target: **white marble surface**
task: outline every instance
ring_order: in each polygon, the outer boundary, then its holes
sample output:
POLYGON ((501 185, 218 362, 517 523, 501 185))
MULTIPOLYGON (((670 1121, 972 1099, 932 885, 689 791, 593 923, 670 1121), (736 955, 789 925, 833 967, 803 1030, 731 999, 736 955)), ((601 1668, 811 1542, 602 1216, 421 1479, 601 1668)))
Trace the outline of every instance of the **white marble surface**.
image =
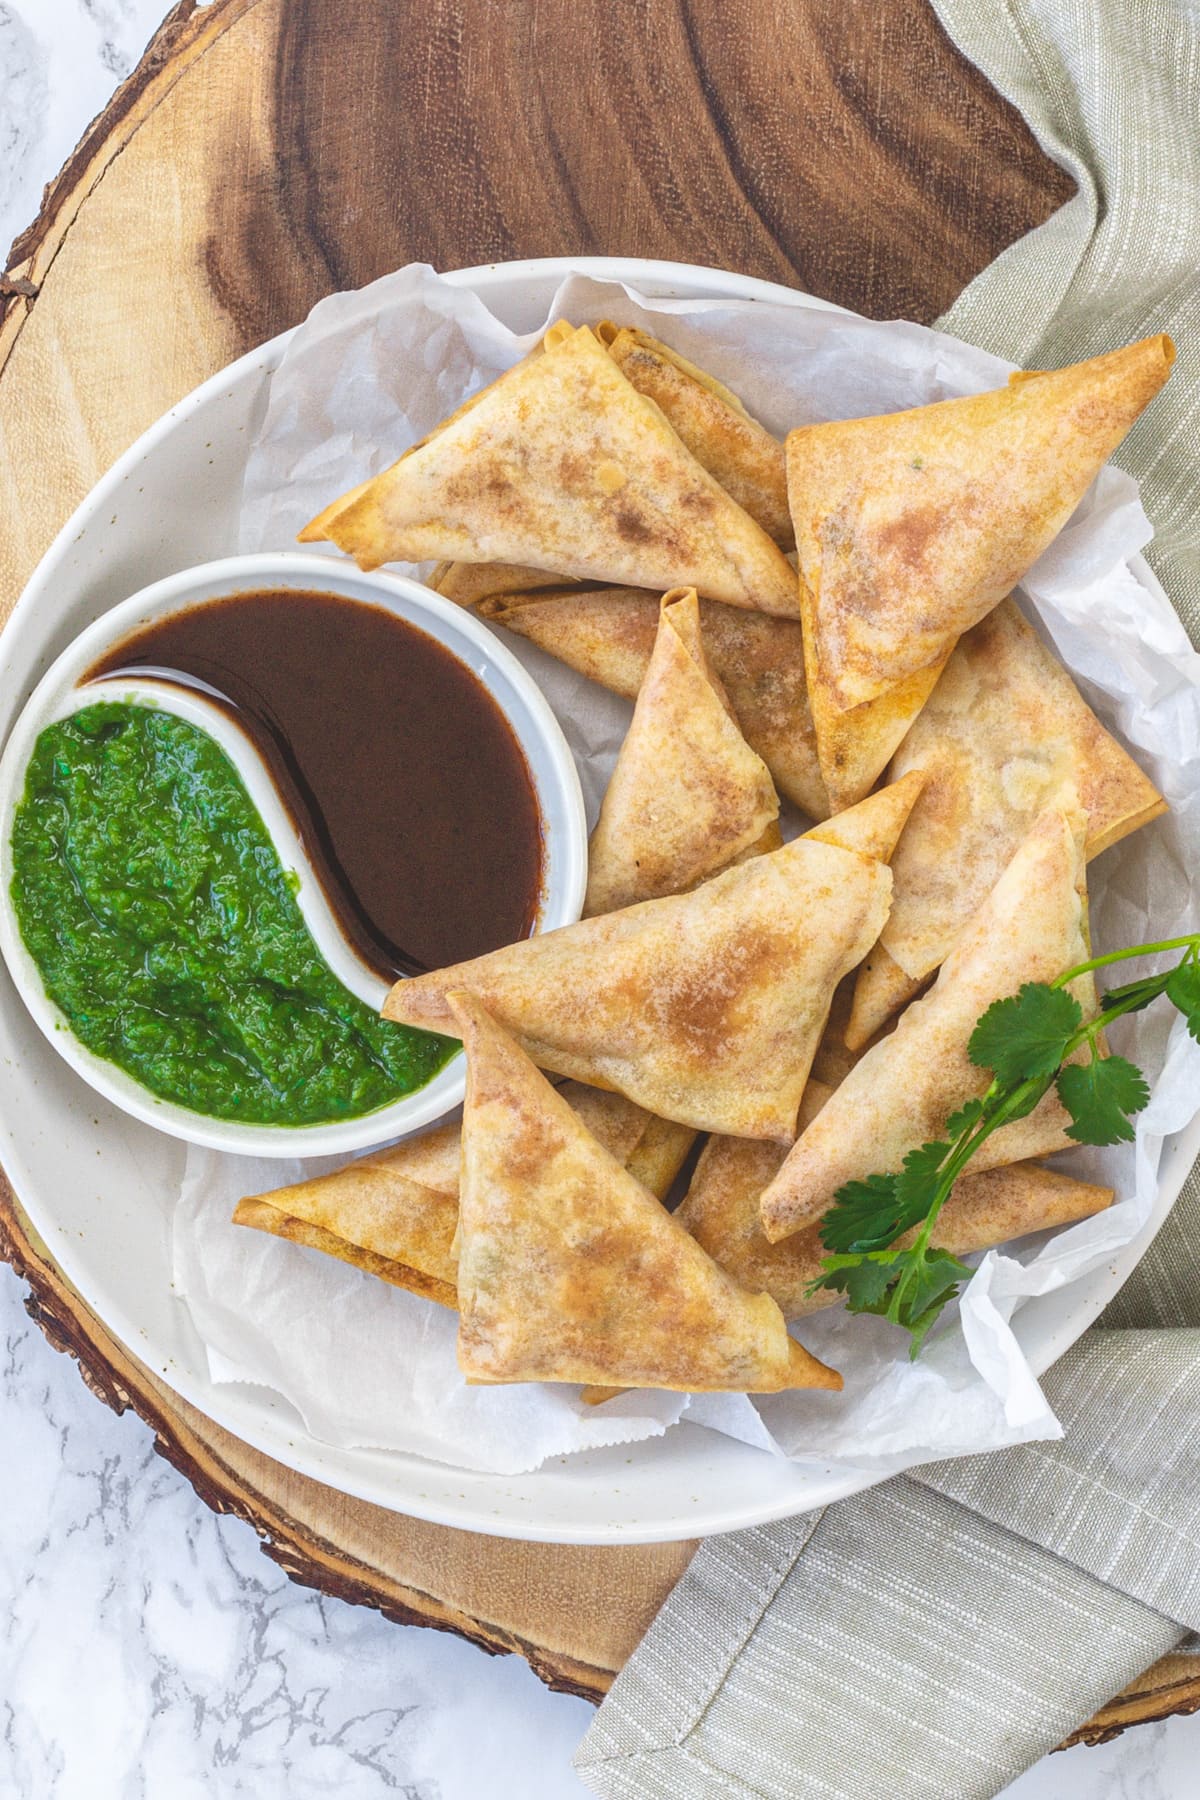
MULTIPOLYGON (((87 1393, 71 1363, 53 1352, 23 1314, 20 1284, 0 1271, 0 1795, 18 1800, 357 1800, 570 1800, 587 1792, 570 1771, 570 1753, 592 1714, 586 1703, 548 1693, 517 1659, 492 1659, 448 1635, 400 1627, 291 1585, 260 1553, 249 1527, 211 1515, 177 1474, 153 1454, 148 1431, 132 1415, 118 1420, 87 1393)), ((0 252, 35 213, 41 189, 136 58, 165 9, 165 0, 0 0, 0 252)), ((1200 1788, 1200 1718, 1138 1729, 1111 1745, 1048 1758, 1008 1790, 1004 1800, 1193 1800, 1200 1788)))

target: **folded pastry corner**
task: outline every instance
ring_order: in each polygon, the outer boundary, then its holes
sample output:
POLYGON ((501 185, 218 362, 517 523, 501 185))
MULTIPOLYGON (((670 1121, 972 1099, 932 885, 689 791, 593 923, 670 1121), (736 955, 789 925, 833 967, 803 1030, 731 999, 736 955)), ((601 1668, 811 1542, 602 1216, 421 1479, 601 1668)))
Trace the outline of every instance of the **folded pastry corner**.
POLYGON ((764 835, 777 819, 780 804, 767 767, 746 742, 727 699, 706 658, 695 588, 672 590, 663 596, 655 647, 589 843, 589 872, 584 917, 685 890, 764 846, 764 835))
POLYGON ((749 515, 785 550, 792 546, 794 538, 787 497, 784 445, 752 418, 736 395, 705 371, 645 331, 604 321, 596 327, 596 335, 630 382, 660 408, 689 450, 749 515))
POLYGON ((813 827, 804 836, 809 839, 830 844, 890 863, 924 784, 925 777, 922 771, 915 769, 848 809, 813 827))
POLYGON ((232 1222, 316 1248, 391 1283, 453 1308, 456 1303, 456 1259, 453 1247, 457 1225, 460 1150, 458 1125, 448 1125, 386 1151, 359 1159, 334 1172, 239 1201, 232 1222))
POLYGON ((836 808, 858 797, 849 784, 864 719, 879 736, 872 708, 886 700, 911 722, 957 639, 1012 590, 1068 519, 1095 476, 1169 374, 1174 354, 1169 338, 1158 336, 1065 369, 1013 379, 1005 388, 887 415, 798 428, 786 439, 789 495, 798 551, 810 696, 822 768, 836 808))
MULTIPOLYGON (((864 1054, 790 1152, 761 1198, 763 1233, 774 1243, 813 1222, 827 1210, 837 1190, 849 1180, 900 1169, 907 1152, 940 1135, 950 1114, 987 1088, 988 1074, 971 1063, 966 1046, 977 1021, 992 1002, 1016 992, 1026 982, 1048 981, 1087 959, 1082 814, 1050 808, 1041 815, 986 900, 963 931, 929 993, 909 1007, 892 1033, 864 1054)), ((973 1172, 1071 1147, 1065 1111, 1052 1088, 1030 1115, 1000 1128, 982 1145, 972 1164, 973 1172)), ((1096 1011, 1095 981, 1085 975, 1072 987, 1087 1017, 1096 1011)))
POLYGON ((486 600, 496 600, 514 594, 525 594, 549 590, 579 590, 584 584, 557 572, 540 570, 527 566, 496 562, 470 563, 443 561, 438 563, 427 580, 427 585, 442 596, 465 608, 473 607, 486 600))
POLYGON ((891 871, 871 857, 801 838, 776 851, 740 863, 688 893, 649 901, 526 939, 464 964, 396 983, 385 1002, 385 1016, 454 1036, 456 1028, 447 993, 456 987, 470 991, 544 1068, 626 1094, 649 1112, 690 1127, 787 1141, 794 1132, 797 1109, 836 985, 876 940, 889 904, 891 871))
POLYGON ((638 392, 591 330, 560 323, 545 336, 541 353, 531 355, 477 395, 380 475, 326 507, 301 537, 326 536, 368 569, 393 560, 517 564, 583 578, 664 590, 690 584, 711 598, 794 617, 799 611, 795 574, 777 545, 694 458, 657 406, 638 392))
POLYGON ((796 1387, 841 1388, 841 1378, 791 1340, 778 1307, 767 1295, 747 1293, 715 1264, 685 1230, 590 1134, 515 1042, 467 992, 453 989, 447 1000, 467 1052, 468 1080, 463 1122, 458 1280, 460 1368, 473 1383, 544 1381, 701 1391, 775 1392, 796 1387))
MULTIPOLYGON (((457 1306, 457 1246, 461 1153, 461 1126, 454 1123, 355 1161, 334 1172, 239 1201, 232 1222, 317 1249, 377 1277, 455 1310, 457 1306)), ((660 1200, 665 1199, 694 1142, 694 1131, 653 1117, 618 1094, 567 1081, 559 1091, 586 1128, 660 1200)))

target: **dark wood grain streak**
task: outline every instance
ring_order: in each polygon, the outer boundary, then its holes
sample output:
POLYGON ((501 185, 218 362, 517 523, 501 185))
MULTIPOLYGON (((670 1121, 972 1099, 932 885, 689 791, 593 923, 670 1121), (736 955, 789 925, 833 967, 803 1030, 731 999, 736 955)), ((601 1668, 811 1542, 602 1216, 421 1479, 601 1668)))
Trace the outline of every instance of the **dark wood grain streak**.
POLYGON ((640 254, 718 265, 804 287, 869 314, 932 319, 997 252, 1070 196, 1070 180, 1044 158, 1021 120, 954 51, 923 0, 618 0, 608 7, 581 7, 568 0, 421 0, 380 8, 374 0, 293 0, 283 15, 272 84, 274 180, 219 188, 208 256, 215 289, 249 344, 291 324, 326 290, 361 284, 413 258, 442 267, 545 254, 640 254), (353 106, 347 105, 347 55, 356 47, 353 106))

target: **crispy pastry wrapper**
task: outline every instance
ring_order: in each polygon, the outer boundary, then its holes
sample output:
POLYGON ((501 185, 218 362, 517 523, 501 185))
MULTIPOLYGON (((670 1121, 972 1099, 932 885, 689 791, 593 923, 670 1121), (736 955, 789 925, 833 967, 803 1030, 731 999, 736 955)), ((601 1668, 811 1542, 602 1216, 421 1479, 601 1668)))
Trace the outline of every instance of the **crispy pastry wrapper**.
MULTIPOLYGON (((233 1158, 190 1148, 172 1221, 175 1282, 219 1382, 243 1383, 322 1442, 415 1453, 444 1464, 512 1473, 594 1445, 635 1444, 683 1419, 826 1472, 880 1473, 1057 1431, 1018 1342, 1048 1295, 1115 1263, 1157 1206, 1158 1169, 1175 1166, 1169 1137, 1192 1117, 1200 1089, 1200 1050, 1154 1011, 1120 1023, 1113 1047, 1145 1067, 1154 1093, 1132 1146, 1068 1152, 1062 1171, 1118 1192, 1114 1206, 1049 1237, 986 1253, 970 1290, 913 1366, 903 1337, 884 1322, 828 1309, 804 1321, 805 1343, 846 1376, 844 1393, 685 1396, 638 1389, 594 1410, 563 1385, 465 1386, 456 1366, 454 1313, 282 1239, 230 1224, 237 1199, 320 1173, 321 1165, 233 1158)), ((554 318, 631 325, 670 347, 730 389, 777 439, 798 425, 888 413, 1001 387, 1010 368, 985 352, 914 325, 874 322, 815 308, 793 293, 779 302, 654 298, 623 284, 570 276, 542 317, 514 307, 507 289, 488 302, 425 268, 408 268, 360 292, 327 298, 288 343, 277 368, 266 370, 244 482, 238 549, 282 550, 333 495, 374 474, 537 344, 554 318)), ((1172 810, 1095 860, 1089 871, 1094 941, 1113 946, 1192 930, 1200 896, 1200 665, 1166 599, 1136 555, 1151 534, 1131 479, 1110 465, 1023 582, 1021 599, 1107 729, 1132 750, 1172 810)), ((512 630, 503 640, 547 693, 573 750, 593 823, 631 705, 512 630)), ((707 648, 750 742, 771 769, 778 790, 814 820, 819 809, 787 784, 787 705, 778 707, 775 744, 751 722, 706 620, 707 648)), ((635 694, 653 642, 661 588, 640 600, 648 625, 625 696, 635 694)), ((799 627, 749 611, 748 620, 800 641, 799 627)), ((770 718, 765 658, 752 677, 770 718)), ((426 576, 429 567, 399 564, 400 573, 426 576)))
MULTIPOLYGON (((746 740, 766 764, 779 791, 811 818, 822 819, 829 814, 829 801, 820 769, 806 687, 802 630, 798 623, 701 599, 701 625, 708 662, 726 692, 746 740)), ((581 590, 497 591, 483 600, 480 612, 616 694, 635 701, 649 667, 660 617, 658 597, 634 588, 598 588, 581 590)))
POLYGON ((943 660, 954 644, 1017 584, 1068 519, 1097 474, 1169 375, 1175 354, 1169 338, 1157 336, 1059 371, 1023 375, 996 390, 897 413, 801 427, 787 441, 789 491, 802 575, 813 605, 805 623, 813 645, 820 690, 840 713, 880 698, 906 679, 943 660))
POLYGON ((460 1315, 458 1356, 470 1382, 561 1381, 696 1391, 776 1392, 795 1387, 839 1388, 840 1378, 790 1339, 775 1301, 741 1289, 595 1138, 519 1047, 469 994, 456 990, 449 1001, 467 1053, 468 1079, 463 1121, 458 1283, 460 1315))
POLYGON ((784 446, 751 417, 735 394, 694 363, 643 331, 603 321, 596 329, 598 337, 632 385, 659 407, 690 451, 737 502, 785 550, 793 547, 794 535, 788 504, 784 446))
MULTIPOLYGON (((762 1232, 759 1212, 761 1196, 781 1167, 787 1152, 782 1147, 715 1135, 706 1142, 677 1217, 717 1262, 746 1287, 771 1293, 786 1317, 795 1318, 838 1304, 840 1296, 826 1288, 810 1294, 827 1252, 820 1241, 820 1220, 778 1243, 771 1243, 762 1232)), ((962 1257, 1092 1216, 1112 1204, 1113 1190, 1056 1173, 1033 1161, 961 1176, 938 1219, 933 1242, 962 1257)), ((832 1090, 810 1081, 801 1115, 814 1119, 832 1090)))
POLYGON ((383 474, 326 505, 299 535, 304 542, 329 538, 367 570, 397 560, 437 557, 472 563, 510 562, 592 579, 663 589, 693 584, 709 598, 789 616, 799 614, 795 575, 776 545, 692 456, 661 412, 630 383, 589 328, 565 329, 562 322, 546 333, 542 353, 529 356, 440 424, 383 474))
POLYGON ((590 841, 585 917, 686 890, 750 854, 779 846, 763 840, 778 819, 779 801, 767 767, 746 742, 728 700, 706 657, 695 588, 671 591, 663 596, 655 648, 590 841))
POLYGON ((1017 849, 1040 810, 1072 791, 1086 816, 1086 853, 1089 859, 1162 814, 1166 803, 1132 757, 1101 724, 1069 675, 1009 598, 962 638, 929 701, 892 762, 892 778, 921 770, 926 780, 893 866, 896 882, 892 911, 880 939, 887 958, 860 971, 857 1030, 871 1036, 887 1016, 891 1000, 900 1006, 937 967, 1017 849))
POLYGON ((386 1017, 453 1035, 456 1026, 447 995, 460 987, 477 998, 543 1068, 621 1092, 648 1110, 684 1125, 782 1141, 791 1136, 803 1088, 837 983, 874 943, 888 910, 891 876, 885 864, 835 846, 799 838, 778 851, 743 862, 687 894, 653 900, 539 935, 454 967, 395 984, 385 1004, 386 1017))
MULTIPOLYGON (((461 1129, 451 1124, 380 1153, 356 1160, 336 1171, 238 1201, 233 1221, 321 1250, 386 1281, 454 1309, 457 1305, 457 1234, 461 1164, 461 1129)), ((689 1129, 652 1117, 622 1096, 569 1082, 559 1091, 594 1137, 660 1200, 666 1198, 696 1135, 689 1129)))

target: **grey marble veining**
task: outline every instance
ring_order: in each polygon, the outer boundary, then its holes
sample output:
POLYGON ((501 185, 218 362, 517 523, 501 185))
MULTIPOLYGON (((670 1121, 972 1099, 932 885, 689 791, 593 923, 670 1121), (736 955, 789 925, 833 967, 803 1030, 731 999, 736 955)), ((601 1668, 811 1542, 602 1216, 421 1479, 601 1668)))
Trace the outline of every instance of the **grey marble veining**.
MULTIPOLYGON (((132 1415, 119 1420, 89 1395, 71 1362, 52 1351, 24 1313, 20 1284, 6 1270, 0 1273, 0 1800, 417 1800, 576 1800, 587 1792, 571 1773, 570 1755, 592 1712, 585 1703, 547 1692, 517 1658, 493 1659, 445 1634, 402 1627, 292 1585, 261 1553, 249 1527, 208 1513, 179 1475, 153 1453, 149 1431, 132 1415)), ((0 0, 0 255, 37 210, 42 188, 132 65, 166 9, 166 0, 0 0)), ((1009 1789, 1004 1800, 1194 1800, 1200 1789, 1199 1718, 1137 1729, 1111 1745, 1049 1758, 1009 1789)))
POLYGON ((570 1755, 592 1712, 584 1702, 548 1693, 518 1658, 492 1658, 446 1634, 404 1627, 293 1585, 263 1555, 249 1526, 210 1514, 179 1475, 154 1453, 149 1432, 132 1414, 118 1420, 86 1392, 71 1361, 51 1350, 24 1312, 18 1281, 5 1270, 0 1277, 0 1793, 15 1800, 304 1800, 396 1800, 566 1800, 585 1791, 570 1772, 570 1755))

